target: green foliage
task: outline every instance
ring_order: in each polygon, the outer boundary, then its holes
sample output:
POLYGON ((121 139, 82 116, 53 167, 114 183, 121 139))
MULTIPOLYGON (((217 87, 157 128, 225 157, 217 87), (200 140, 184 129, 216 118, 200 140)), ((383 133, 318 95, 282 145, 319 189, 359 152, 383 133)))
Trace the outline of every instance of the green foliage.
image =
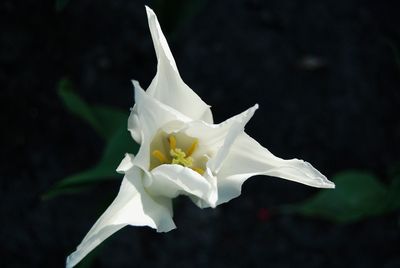
POLYGON ((126 113, 114 108, 102 106, 90 106, 75 93, 72 89, 72 83, 68 80, 64 79, 60 81, 58 93, 61 99, 68 110, 75 115, 79 117, 85 121, 103 138, 107 140, 112 138, 114 134, 115 130, 122 126, 127 124, 127 117, 126 113))
POLYGON ((391 185, 387 186, 381 183, 377 177, 370 173, 358 171, 346 171, 336 175, 333 179, 336 185, 336 189, 332 190, 322 190, 314 196, 302 203, 291 205, 286 207, 287 211, 295 212, 307 216, 319 217, 336 222, 345 223, 353 222, 359 220, 372 216, 383 214, 394 210, 400 208, 400 181, 398 177, 392 181, 391 185))
POLYGON ((107 180, 111 180, 121 176, 115 170, 126 152, 134 153, 138 150, 138 146, 131 138, 126 126, 127 124, 128 114, 111 107, 101 106, 90 106, 75 93, 72 90, 71 83, 67 80, 62 80, 59 85, 59 95, 68 110, 88 123, 105 140, 106 144, 100 161, 94 166, 81 172, 68 176, 60 181, 49 191, 43 195, 44 200, 61 194, 74 193, 80 192, 88 188, 88 186, 107 180))

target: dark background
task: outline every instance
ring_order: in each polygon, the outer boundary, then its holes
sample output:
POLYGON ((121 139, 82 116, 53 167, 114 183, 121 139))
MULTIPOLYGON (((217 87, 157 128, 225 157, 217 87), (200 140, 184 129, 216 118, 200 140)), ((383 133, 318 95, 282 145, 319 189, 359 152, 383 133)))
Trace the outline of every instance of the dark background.
MULTIPOLYGON (((120 182, 103 184, 86 193, 60 197, 44 202, 39 197, 61 178, 89 167, 101 157, 103 142, 91 128, 64 108, 57 94, 57 82, 66 76, 74 83, 76 92, 89 102, 116 106, 128 112, 133 105, 133 88, 129 79, 137 79, 146 87, 155 74, 156 60, 146 20, 145 3, 156 9, 183 78, 213 109, 215 121, 219 122, 259 102, 260 108, 247 127, 247 132, 281 158, 297 157, 308 161, 329 177, 342 170, 353 168, 372 171, 385 181, 385 171, 399 160, 400 120, 400 66, 396 64, 396 48, 400 43, 400 9, 396 1, 308 1, 274 0, 196 1, 190 12, 183 10, 178 1, 124 1, 120 0, 106 1, 71 0, 62 11, 56 11, 54 1, 0 1, 0 61, 2 146, 0 208, 1 219, 0 238, 0 267, 63 267, 66 256, 71 253, 117 192, 120 182)), ((166 234, 159 234, 148 228, 125 228, 106 241, 93 267, 381 267, 400 267, 400 238, 398 213, 367 219, 356 223, 340 225, 326 221, 276 213, 276 208, 282 205, 301 201, 315 193, 316 189, 274 178, 256 177, 245 183, 241 196, 215 209, 200 210, 185 198, 180 198, 175 207, 175 219, 178 229, 166 234)))

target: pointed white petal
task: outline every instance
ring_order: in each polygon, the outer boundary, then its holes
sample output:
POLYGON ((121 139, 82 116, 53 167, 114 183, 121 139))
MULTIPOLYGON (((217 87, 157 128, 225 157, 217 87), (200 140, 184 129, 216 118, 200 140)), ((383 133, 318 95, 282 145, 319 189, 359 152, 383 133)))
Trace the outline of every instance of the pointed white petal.
POLYGON ((234 142, 239 135, 244 132, 244 128, 255 112, 258 108, 258 104, 257 104, 247 110, 243 113, 242 113, 240 117, 235 117, 225 137, 224 144, 219 150, 216 156, 208 162, 208 165, 214 174, 218 173, 234 142))
POLYGON ((150 30, 154 46, 158 60, 164 60, 168 62, 171 68, 177 72, 177 69, 175 61, 169 47, 166 39, 162 31, 159 23, 157 17, 152 9, 147 6, 145 6, 150 30))
POLYGON ((245 180, 252 176, 259 175, 267 175, 281 178, 301 183, 306 185, 323 188, 333 188, 336 186, 317 170, 311 166, 308 162, 296 159, 286 160, 276 157, 256 141, 246 134, 242 133, 237 138, 233 145, 218 174, 218 183, 219 197, 218 204, 226 202, 240 195, 241 191, 241 187, 245 180))
POLYGON ((148 19, 149 26, 158 61, 157 72, 151 84, 147 90, 147 93, 166 105, 167 105, 189 117, 194 120, 202 120, 208 123, 213 123, 212 114, 210 108, 207 104, 203 102, 199 96, 183 82, 176 66, 175 61, 164 36, 156 16, 152 10, 146 6, 146 10, 148 19))
POLYGON ((247 110, 219 124, 208 124, 201 121, 187 122, 186 127, 183 131, 189 136, 198 138, 199 142, 198 149, 194 152, 193 157, 200 157, 207 154, 211 159, 207 162, 207 167, 210 168, 212 173, 216 173, 222 164, 229 151, 230 147, 238 135, 244 131, 244 127, 254 114, 254 112, 259 108, 257 104, 247 110))
POLYGON ((166 232, 176 228, 172 219, 170 199, 159 199, 155 200, 147 194, 142 185, 142 171, 135 167, 131 172, 127 173, 122 182, 120 190, 117 197, 95 224, 74 252, 67 258, 66 267, 73 267, 79 262, 96 247, 107 238, 120 229, 127 225, 140 226, 149 226, 155 229, 159 232, 166 232))
POLYGON ((124 174, 130 170, 133 166, 133 162, 134 156, 135 155, 131 154, 126 153, 125 156, 118 167, 117 167, 116 171, 119 173, 124 174))

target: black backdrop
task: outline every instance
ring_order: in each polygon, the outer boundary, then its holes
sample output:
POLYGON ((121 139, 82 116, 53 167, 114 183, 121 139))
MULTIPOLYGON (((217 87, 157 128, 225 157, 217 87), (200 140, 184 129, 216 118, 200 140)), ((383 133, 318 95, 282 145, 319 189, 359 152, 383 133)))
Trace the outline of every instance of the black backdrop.
MULTIPOLYGON (((183 79, 213 108, 215 121, 219 122, 257 103, 261 106, 245 130, 278 156, 285 158, 297 157, 307 160, 329 177, 341 170, 352 168, 371 170, 380 176, 399 159, 400 117, 400 66, 396 64, 396 47, 400 47, 399 6, 393 1, 347 1, 236 0, 232 1, 207 1, 198 5, 198 11, 181 23, 174 23, 181 12, 170 3, 157 11, 183 79)), ((164 6, 150 1, 70 1, 64 10, 56 12, 53 1, 26 1, 1 1, 0 61, 2 146, 0 209, 1 216, 0 249, 2 267, 60 267, 101 213, 101 207, 117 193, 119 182, 100 185, 85 194, 66 196, 43 202, 39 196, 61 178, 90 166, 99 159, 103 144, 90 127, 67 112, 58 97, 56 87, 60 78, 67 77, 74 83, 76 91, 89 102, 116 106, 128 112, 133 103, 133 92, 130 79, 137 79, 146 87, 155 74, 156 60, 147 25, 144 4, 164 6)), ((175 219, 178 229, 167 234, 158 234, 147 228, 126 228, 105 242, 101 253, 93 267, 322 267, 400 267, 398 246, 400 241, 398 215, 392 214, 347 225, 337 225, 325 221, 273 213, 277 206, 303 200, 317 190, 305 186, 273 178, 257 177, 246 182, 240 197, 215 209, 200 210, 183 197, 175 206, 175 219), (261 208, 266 208, 273 214, 267 219, 259 215, 261 208)))

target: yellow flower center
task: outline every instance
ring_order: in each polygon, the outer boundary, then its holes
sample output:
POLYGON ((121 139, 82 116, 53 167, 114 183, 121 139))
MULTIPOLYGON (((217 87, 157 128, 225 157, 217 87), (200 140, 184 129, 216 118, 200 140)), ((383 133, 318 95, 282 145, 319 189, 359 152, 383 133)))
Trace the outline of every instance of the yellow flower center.
POLYGON ((187 167, 192 167, 193 165, 193 158, 189 156, 186 156, 185 152, 184 152, 179 148, 175 148, 177 149, 171 149, 170 151, 170 155, 172 158, 172 164, 178 164, 187 167))
MULTIPOLYGON (((164 164, 177 164, 186 167, 190 168, 195 171, 202 175, 204 174, 204 170, 199 167, 195 167, 195 161, 192 156, 198 146, 198 139, 191 137, 192 141, 185 152, 181 148, 177 147, 177 138, 173 135, 168 135, 167 140, 169 150, 163 150, 168 152, 168 154, 162 152, 161 148, 152 151, 152 155, 157 162, 152 164, 153 168, 159 165, 164 164)), ((156 147, 163 147, 162 142, 158 142, 159 146, 156 147)), ((189 137, 185 137, 186 139, 189 137)))

